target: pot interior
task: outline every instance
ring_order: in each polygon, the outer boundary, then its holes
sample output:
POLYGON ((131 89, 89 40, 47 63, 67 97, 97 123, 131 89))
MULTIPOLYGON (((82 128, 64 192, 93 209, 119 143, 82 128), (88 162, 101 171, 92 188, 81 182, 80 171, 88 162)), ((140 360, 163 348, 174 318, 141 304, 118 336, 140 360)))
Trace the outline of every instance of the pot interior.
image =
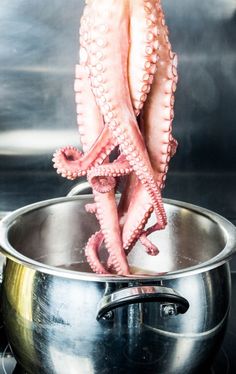
MULTIPOLYGON (((24 256, 50 266, 85 272, 91 272, 84 254, 84 248, 89 237, 99 229, 96 219, 92 214, 87 214, 83 206, 91 200, 87 198, 74 198, 72 199, 58 199, 53 202, 37 206, 15 217, 8 231, 8 240, 11 246, 24 256)), ((165 273, 174 272, 194 266, 200 265, 216 256, 224 249, 227 240, 225 232, 219 223, 205 213, 191 209, 188 205, 179 207, 177 203, 169 201, 165 204, 168 220, 168 224, 165 230, 155 232, 148 237, 160 250, 158 256, 151 256, 146 253, 139 241, 128 256, 129 263, 133 273, 140 274, 165 273)), ((107 257, 106 250, 102 248, 100 257, 104 262, 107 257)), ((155 215, 151 216, 148 226, 155 223, 155 215)))

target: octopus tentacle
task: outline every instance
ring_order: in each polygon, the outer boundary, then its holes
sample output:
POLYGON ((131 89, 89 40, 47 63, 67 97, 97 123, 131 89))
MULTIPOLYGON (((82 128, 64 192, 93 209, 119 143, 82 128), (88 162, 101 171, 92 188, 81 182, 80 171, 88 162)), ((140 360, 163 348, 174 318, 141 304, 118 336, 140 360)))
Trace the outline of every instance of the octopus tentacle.
POLYGON ((114 142, 109 141, 109 130, 105 126, 100 135, 89 150, 85 153, 81 152, 72 146, 68 146, 61 148, 54 153, 53 158, 53 167, 57 169, 57 173, 68 179, 73 180, 81 176, 86 175, 87 171, 94 167, 102 164, 107 157, 117 145, 115 140, 114 142))
POLYGON ((133 188, 133 194, 130 199, 130 202, 126 216, 125 223, 123 227, 122 234, 122 238, 124 247, 127 253, 129 253, 133 246, 136 242, 139 237, 143 232, 144 228, 154 209, 152 203, 150 202, 150 198, 146 191, 138 180, 135 186, 134 184, 136 181, 131 184, 133 188))
POLYGON ((101 165, 92 169, 88 174, 88 180, 92 186, 95 190, 102 193, 107 192, 115 187, 116 183, 115 178, 116 177, 124 176, 132 172, 132 169, 127 161, 122 154, 119 158, 112 163, 106 164, 101 165))
POLYGON ((107 274, 110 272, 108 271, 116 272, 116 270, 113 264, 113 261, 111 256, 110 255, 107 261, 106 266, 106 267, 102 264, 99 258, 99 252, 104 240, 104 236, 102 232, 98 231, 90 237, 86 245, 85 249, 85 253, 88 260, 88 262, 92 270, 98 274, 107 274))
POLYGON ((76 149, 75 147, 69 146, 60 149, 55 152, 53 156, 54 168, 57 168, 57 173, 62 175, 62 176, 72 180, 85 175, 88 170, 95 166, 102 164, 107 157, 117 145, 116 139, 112 138, 109 128, 105 126, 103 127, 92 145, 89 147, 86 141, 86 137, 84 134, 89 130, 93 131, 94 123, 103 121, 102 117, 97 108, 96 105, 93 94, 89 86, 85 83, 84 74, 86 74, 83 67, 79 65, 76 65, 76 76, 75 83, 76 100, 80 105, 77 104, 77 119, 81 140, 83 144, 84 154, 76 149))
MULTIPOLYGON (((142 221, 143 225, 138 229, 134 229, 134 234, 129 240, 128 238, 128 242, 123 238, 124 239, 123 246, 125 250, 127 256, 135 243, 137 239, 136 237, 138 233, 138 235, 140 240, 146 251, 149 255, 157 255, 159 251, 158 250, 156 246, 148 240, 147 235, 149 235, 149 232, 143 231, 143 227, 144 227, 148 219, 153 211, 153 208, 151 204, 149 204, 149 208, 147 213, 145 209, 144 212, 140 212, 140 221, 142 221)), ((91 203, 93 204, 87 204, 86 207, 87 212, 94 214, 97 216, 97 208, 96 203, 91 203)), ((97 242, 93 241, 90 244, 90 249, 93 244, 94 248, 93 252, 97 253, 101 244, 97 244, 97 242)), ((112 260, 109 256, 109 258, 107 262, 107 268, 112 268, 112 260)), ((96 269, 100 272, 99 268, 96 269)), ((146 192, 145 189, 144 192, 146 192)), ((122 157, 121 155, 120 158, 122 157)), ((114 163, 115 164, 116 160, 114 163)))
MULTIPOLYGON (((111 265, 112 267, 112 261, 110 258, 110 265, 109 267, 107 263, 106 269, 105 267, 101 262, 99 256, 99 252, 102 245, 104 241, 104 236, 102 230, 99 230, 90 237, 87 242, 85 249, 85 254, 87 258, 89 264, 92 270, 98 274, 107 274, 110 272, 107 270, 111 265)), ((97 205, 95 201, 94 203, 90 203, 85 205, 85 208, 88 213, 95 214, 98 221, 99 221, 99 218, 97 210, 97 205)))
MULTIPOLYGON (((121 240, 121 236, 114 190, 114 189, 104 194, 93 190, 95 203, 96 203, 96 215, 99 221, 101 229, 101 234, 103 235, 106 247, 112 260, 113 266, 118 274, 129 274, 129 268, 123 248, 121 240)), ((86 94, 86 99, 90 94, 89 106, 83 105, 83 118, 84 134, 81 140, 83 150, 88 149, 94 143, 104 127, 103 119, 95 102, 94 97, 91 92, 89 74, 85 67, 81 65, 80 70, 80 77, 83 88, 83 93, 86 94), (91 105, 94 106, 93 110, 94 121, 92 124, 88 113, 91 109, 91 105)), ((89 240, 86 252, 89 264, 97 272, 102 272, 102 264, 99 265, 99 261, 97 252, 99 247, 98 242, 100 243, 101 237, 99 234, 99 241, 96 240, 96 236, 89 240)), ((106 158, 103 162, 107 162, 106 158)))
POLYGON ((156 256, 159 252, 158 248, 146 237, 150 234, 145 231, 140 235, 139 239, 142 244, 144 247, 146 251, 149 255, 156 256))
POLYGON ((102 265, 98 256, 98 252, 103 242, 104 238, 104 237, 101 231, 98 231, 90 237, 86 245, 85 250, 85 254, 87 258, 89 264, 92 270, 98 274, 107 274, 108 272, 103 265, 102 265))
POLYGON ((129 78, 130 92, 134 109, 136 115, 138 115, 143 107, 145 101, 150 90, 154 75, 156 71, 156 63, 158 58, 157 51, 159 47, 158 41, 156 38, 158 31, 155 22, 157 16, 154 2, 146 2, 142 0, 130 0, 130 40, 129 63, 128 70, 129 68, 129 78))
POLYGON ((126 68, 128 59, 129 43, 128 27, 129 25, 129 18, 126 11, 126 2, 115 0, 109 2, 102 0, 99 8, 100 12, 99 14, 93 2, 90 9, 90 14, 93 15, 93 27, 91 28, 90 39, 87 40, 88 45, 87 50, 91 80, 94 94, 98 105, 104 117, 105 123, 111 130, 120 147, 121 153, 123 153, 143 185, 147 190, 153 203, 154 209, 158 212, 158 216, 163 227, 166 225, 166 217, 161 197, 160 191, 154 179, 153 172, 145 146, 133 112, 127 80, 127 72, 126 68), (104 47, 102 55, 102 63, 97 57, 97 53, 98 47, 104 47), (117 44, 117 30, 119 29, 121 42, 117 44), (116 78, 114 82, 110 82, 109 76, 113 76, 116 78), (106 36, 109 29, 109 42, 106 36), (105 33, 103 27, 101 32, 101 26, 107 28, 105 33), (100 88, 102 88, 103 94, 100 96, 100 88), (123 97, 128 98, 124 103, 123 97), (104 13, 107 15, 104 20, 104 13), (113 62, 111 65, 111 55, 113 62))
POLYGON ((88 241, 85 250, 91 268, 97 273, 104 274, 111 270, 123 275, 130 274, 126 256, 139 237, 148 254, 156 255, 159 249, 147 238, 151 233, 164 228, 167 220, 161 195, 164 185, 170 159, 175 154, 178 142, 172 136, 174 96, 177 80, 177 59, 171 48, 163 12, 159 0, 87 0, 81 21, 80 34, 80 66, 76 66, 75 95, 77 118, 83 153, 70 146, 57 151, 54 157, 54 165, 58 172, 69 179, 74 179, 82 175, 86 175, 93 189, 94 203, 86 206, 88 212, 95 214, 100 224, 100 231, 96 232, 88 241), (115 195, 116 177, 126 176, 127 184, 117 209, 115 195), (106 266, 100 262, 99 253, 103 242, 108 252, 109 256, 106 266), (109 155, 117 145, 121 154, 112 164, 109 159, 109 155), (157 223, 145 230, 146 223, 154 211, 157 223))
POLYGON ((139 239, 142 244, 145 248, 148 254, 152 255, 154 256, 158 254, 159 252, 158 248, 147 238, 147 236, 156 231, 161 229, 161 228, 158 222, 146 230, 145 230, 141 233, 139 239))
POLYGON ((85 209, 88 213, 95 214, 96 214, 97 210, 96 203, 89 203, 85 205, 85 209))
MULTIPOLYGON (((172 53, 170 44, 168 38, 168 31, 165 25, 164 16, 158 1, 157 10, 158 20, 157 18, 159 32, 158 39, 160 46, 158 52, 157 73, 155 74, 150 93, 145 103, 144 108, 141 114, 141 128, 152 165, 154 169, 157 182, 161 190, 164 186, 164 183, 170 159, 174 154, 178 144, 171 134, 173 115, 174 96, 177 80, 177 60, 176 55, 172 53)), ((153 229, 145 232, 143 230, 150 216, 150 199, 139 182, 133 180, 129 186, 135 192, 130 196, 129 207, 126 217, 126 221, 124 225, 122 235, 125 248, 132 248, 140 234, 144 238, 153 231, 162 228, 161 224, 154 225, 153 229), (142 207, 140 207, 140 201, 142 201, 142 207)))
POLYGON ((165 24, 164 15, 160 4, 159 2, 157 7, 158 15, 159 37, 160 46, 159 57, 157 64, 157 74, 154 79, 151 92, 147 99, 142 115, 141 124, 143 136, 146 140, 146 145, 151 162, 153 166, 158 184, 163 188, 166 177, 169 162, 176 149, 177 144, 172 135, 172 123, 174 116, 174 112, 173 108, 174 104, 174 94, 176 90, 177 77, 177 56, 172 52, 170 43, 168 37, 168 30, 165 24), (157 143, 156 139, 160 139, 157 143))
POLYGON ((99 160, 100 155, 102 159, 100 163, 105 159, 108 154, 117 146, 117 142, 108 128, 109 127, 104 126, 100 129, 99 123, 103 123, 103 118, 98 109, 97 106, 94 95, 91 89, 91 84, 89 74, 85 67, 77 64, 75 70, 75 85, 74 85, 77 116, 78 131, 79 131, 81 141, 83 144, 83 149, 85 153, 85 158, 84 162, 89 162, 87 153, 89 153, 90 157, 93 157, 94 152, 99 160), (96 138, 92 144, 86 141, 86 134, 90 131, 96 133, 96 138), (101 153, 103 152, 104 154, 99 155, 99 151, 101 153), (84 79, 86 75, 87 79, 84 79))
POLYGON ((73 180, 80 176, 86 175, 86 172, 82 166, 81 168, 81 159, 83 154, 73 146, 67 146, 62 148, 61 148, 54 153, 52 161, 53 161, 53 167, 58 170, 57 171, 58 174, 61 174, 61 176, 71 180, 73 180))
POLYGON ((137 131, 134 127, 134 136, 125 136, 125 130, 121 124, 120 128, 123 132, 122 138, 125 137, 125 140, 122 142, 119 135, 117 135, 117 139, 120 144, 120 149, 123 154, 125 154, 127 160, 132 167, 137 177, 143 185, 147 191, 149 195, 155 210, 157 212, 160 223, 164 228, 166 224, 166 216, 163 205, 160 190, 154 178, 152 168, 150 164, 148 156, 142 148, 141 142, 138 141, 139 135, 135 139, 135 135, 139 133, 137 131), (135 141, 137 138, 137 142, 135 141))
POLYGON ((117 274, 122 274, 126 275, 129 274, 129 268, 121 239, 121 236, 117 211, 117 209, 114 191, 113 189, 105 194, 94 191, 94 198, 97 208, 97 216, 99 220, 101 231, 104 236, 104 241, 111 260, 117 274))

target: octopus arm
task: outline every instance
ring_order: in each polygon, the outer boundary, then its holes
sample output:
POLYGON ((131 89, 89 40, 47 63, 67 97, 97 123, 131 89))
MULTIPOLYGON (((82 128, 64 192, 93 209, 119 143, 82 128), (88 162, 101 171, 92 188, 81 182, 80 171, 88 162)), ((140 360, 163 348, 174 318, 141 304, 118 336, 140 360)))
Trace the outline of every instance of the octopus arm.
POLYGON ((122 234, 122 239, 125 250, 127 254, 129 253, 136 242, 142 235, 143 240, 141 242, 144 246, 147 253, 152 255, 158 253, 157 247, 147 240, 143 237, 147 236, 144 230, 145 226, 153 211, 153 206, 150 200, 150 197, 147 193, 145 189, 139 180, 133 180, 131 185, 129 187, 133 192, 132 196, 130 196, 130 200, 128 205, 128 209, 123 227, 122 234))
POLYGON ((91 26, 90 35, 87 41, 88 65, 90 72, 93 91, 100 110, 104 117, 105 123, 111 130, 119 145, 121 153, 123 153, 136 174, 147 190, 154 205, 154 209, 158 211, 162 225, 165 226, 166 222, 166 218, 159 189, 154 179, 154 175, 146 148, 134 114, 130 94, 128 80, 128 71, 127 66, 128 62, 129 42, 129 22, 130 18, 129 7, 129 1, 125 1, 115 0, 109 1, 102 0, 99 4, 93 0, 86 12, 86 17, 90 18, 89 22, 91 26), (98 53, 102 46, 102 55, 98 53), (113 81, 109 78, 114 77, 113 81), (104 93, 100 96, 101 91, 104 93))
MULTIPOLYGON (((172 128, 174 96, 177 80, 177 60, 176 55, 172 53, 170 44, 168 38, 168 32, 160 4, 158 4, 157 11, 157 24, 159 32, 158 37, 159 48, 158 53, 157 71, 155 74, 151 89, 141 114, 141 129, 150 158, 155 174, 155 178, 160 188, 164 188, 164 183, 170 159, 176 151, 177 146, 177 142, 173 137, 171 133, 172 128)), ((158 222, 151 228, 145 231, 144 228, 151 214, 153 207, 152 202, 141 184, 133 180, 129 187, 133 191, 135 187, 135 194, 126 197, 130 200, 125 204, 129 206, 122 232, 123 241, 126 251, 130 250, 139 237, 150 253, 153 252, 151 243, 146 240, 147 236, 156 230, 163 228, 158 222)))
POLYGON ((81 152, 74 147, 69 146, 59 149, 53 156, 54 168, 56 168, 58 173, 69 179, 75 179, 86 174, 88 170, 95 166, 102 164, 107 157, 117 145, 116 139, 112 138, 109 128, 106 126, 100 127, 96 124, 103 123, 103 119, 97 107, 94 96, 90 88, 89 84, 86 85, 83 78, 85 75, 87 80, 89 80, 88 74, 84 66, 76 65, 75 74, 75 91, 77 106, 77 118, 78 128, 83 146, 84 153, 81 152), (93 135, 94 142, 90 147, 86 138, 88 133, 98 134, 97 139, 93 135))
POLYGON ((81 152, 72 146, 68 146, 61 148, 54 153, 53 158, 54 168, 57 168, 57 173, 69 179, 73 180, 77 178, 86 174, 91 168, 102 164, 107 157, 117 145, 115 140, 111 139, 110 132, 108 128, 104 127, 98 137, 89 150, 85 153, 81 152))
POLYGON ((157 55, 159 44, 156 38, 157 36, 158 30, 155 24, 157 13, 154 1, 134 0, 130 0, 130 38, 129 61, 128 67, 129 73, 129 80, 130 92, 135 114, 138 115, 143 107, 151 88, 151 86, 156 69, 157 55))
POLYGON ((107 274, 107 270, 106 270, 105 266, 103 266, 99 258, 99 251, 104 239, 104 237, 101 231, 98 231, 90 237, 86 245, 85 250, 85 254, 87 258, 89 264, 92 270, 98 274, 107 274))
POLYGON ((163 229, 167 221, 161 194, 163 188, 170 159, 176 151, 177 142, 172 135, 172 129, 174 94, 177 81, 177 60, 171 49, 163 12, 159 0, 88 0, 81 19, 80 36, 80 66, 76 66, 75 97, 79 130, 84 154, 72 147, 67 147, 56 153, 54 161, 59 173, 71 180, 86 173, 93 189, 94 203, 87 206, 87 210, 95 214, 100 224, 100 231, 95 233, 88 241, 85 251, 91 267, 94 271, 103 274, 107 272, 107 265, 118 274, 130 274, 126 256, 139 238, 148 253, 154 256, 159 251, 151 242, 147 236, 156 230, 163 229), (115 195, 116 177, 126 176, 127 183, 117 210, 115 195), (100 262, 99 251, 104 242, 109 255, 106 267, 100 262), (117 145, 121 154, 115 162, 110 163, 108 156, 117 145), (158 221, 151 227, 145 230, 145 226, 153 211, 158 221))
MULTIPOLYGON (((94 236, 89 239, 85 252, 87 255, 88 261, 93 270, 99 273, 104 273, 104 267, 100 262, 98 256, 98 252, 104 239, 104 241, 116 272, 119 274, 129 274, 129 268, 121 240, 121 236, 114 190, 112 189, 106 193, 100 193, 94 190, 93 191, 96 208, 96 215, 99 221, 101 229, 101 233, 94 236)), ((84 103, 81 107, 83 118, 83 123, 78 123, 79 126, 83 126, 83 137, 81 137, 81 141, 84 152, 91 147, 94 143, 103 129, 104 125, 103 118, 95 102, 95 99, 91 90, 91 82, 89 78, 89 73, 85 66, 81 66, 76 73, 81 85, 80 100, 84 103), (90 114, 91 106, 93 109, 93 123, 91 124, 90 114), (86 100, 89 100, 89 105, 85 105, 86 100)), ((107 157, 104 162, 104 163, 108 162, 107 157)))
POLYGON ((115 177, 119 177, 124 176, 131 173, 132 169, 130 165, 122 154, 119 158, 112 163, 108 163, 104 164, 92 169, 88 174, 88 180, 96 191, 101 192, 107 192, 111 189, 115 187, 116 185, 115 177))
POLYGON ((157 64, 157 72, 155 76, 150 94, 147 99, 145 106, 142 113, 141 128, 152 165, 155 172, 156 179, 161 188, 163 188, 170 160, 177 148, 177 142, 172 135, 172 124, 174 116, 174 97, 178 77, 177 74, 177 56, 172 51, 168 36, 168 30, 165 24, 164 14, 159 3, 158 10, 158 16, 159 38, 160 47, 158 52, 159 58, 157 64))

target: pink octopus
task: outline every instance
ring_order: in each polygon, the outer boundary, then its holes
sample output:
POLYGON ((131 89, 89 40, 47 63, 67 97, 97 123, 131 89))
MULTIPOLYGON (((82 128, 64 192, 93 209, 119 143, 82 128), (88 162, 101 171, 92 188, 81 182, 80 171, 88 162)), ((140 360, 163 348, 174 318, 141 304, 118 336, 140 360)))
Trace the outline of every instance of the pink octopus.
POLYGON ((173 108, 177 79, 177 56, 172 52, 162 8, 159 0, 87 0, 80 26, 80 64, 76 65, 75 92, 75 99, 77 106, 77 121, 83 149, 83 153, 71 146, 60 149, 53 155, 54 166, 62 176, 72 180, 86 175, 93 190, 94 203, 86 206, 87 211, 96 215, 100 225, 100 231, 94 233, 87 243, 85 250, 88 261, 93 271, 100 274, 111 272, 124 275, 131 274, 126 256, 139 239, 149 255, 156 255, 159 249, 146 237, 154 231, 165 228, 167 221, 161 195, 164 185, 170 159, 176 151, 177 142, 172 135, 173 108), (116 178, 126 176, 125 187, 118 205, 115 197, 116 178), (107 264, 100 262, 99 251, 104 242, 109 255, 107 264), (156 224, 145 230, 145 226, 153 211, 156 216, 156 224), (111 163, 109 156, 114 149, 120 151, 117 159, 111 163))

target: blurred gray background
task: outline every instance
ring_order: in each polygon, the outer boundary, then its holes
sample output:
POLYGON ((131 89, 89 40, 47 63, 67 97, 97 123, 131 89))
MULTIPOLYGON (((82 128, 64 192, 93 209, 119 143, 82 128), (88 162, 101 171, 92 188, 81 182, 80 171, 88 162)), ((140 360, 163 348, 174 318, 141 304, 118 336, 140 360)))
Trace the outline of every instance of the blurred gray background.
MULTIPOLYGON (((73 90, 74 68, 78 56, 79 30, 79 23, 84 1, 80 0, 0 0, 0 211, 8 211, 39 200, 65 195, 77 182, 70 182, 58 176, 52 167, 51 157, 56 148, 69 144, 79 146, 76 121, 73 90)), ((165 197, 187 201, 214 210, 236 223, 236 31, 236 0, 209 0, 205 1, 189 0, 163 0, 172 45, 179 57, 179 81, 176 99, 174 133, 179 142, 178 152, 172 162, 164 193, 165 197)), ((232 266, 236 271, 236 261, 232 266)))

